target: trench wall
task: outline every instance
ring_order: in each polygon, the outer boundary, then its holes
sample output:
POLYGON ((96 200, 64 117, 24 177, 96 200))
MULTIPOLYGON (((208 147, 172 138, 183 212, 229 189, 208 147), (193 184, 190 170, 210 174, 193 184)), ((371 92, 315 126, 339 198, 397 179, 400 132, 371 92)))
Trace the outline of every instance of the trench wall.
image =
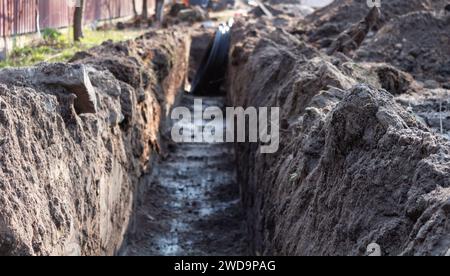
POLYGON ((87 52, 78 53, 68 64, 41 64, 33 68, 5 69, 0 72, 0 255, 114 255, 122 243, 125 232, 129 230, 133 207, 139 196, 138 181, 142 174, 151 169, 153 159, 164 152, 161 135, 164 130, 168 112, 177 99, 186 78, 190 40, 188 31, 170 29, 149 33, 135 40, 117 43, 108 42, 87 52))
POLYGON ((275 28, 261 20, 238 22, 233 30, 230 56, 228 97, 231 106, 281 107, 280 150, 274 154, 260 154, 259 144, 236 144, 237 165, 252 251, 258 255, 366 255, 370 244, 377 243, 381 248, 383 255, 445 255, 450 247, 449 209, 450 199, 450 143, 430 129, 414 114, 397 103, 395 93, 414 95, 414 83, 409 76, 385 64, 370 64, 356 63, 348 59, 327 56, 297 37, 275 28), (403 91, 396 91, 396 87, 402 87, 403 91))

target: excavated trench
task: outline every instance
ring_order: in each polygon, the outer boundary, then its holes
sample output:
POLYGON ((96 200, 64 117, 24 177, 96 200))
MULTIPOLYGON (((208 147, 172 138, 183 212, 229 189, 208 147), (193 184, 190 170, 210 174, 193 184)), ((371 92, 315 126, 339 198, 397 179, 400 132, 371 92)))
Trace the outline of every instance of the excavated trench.
MULTIPOLYGON (((243 255, 246 251, 245 230, 240 201, 239 190, 236 180, 236 169, 234 163, 235 157, 232 145, 224 143, 187 143, 179 144, 171 143, 169 147, 169 151, 163 160, 158 161, 155 165, 152 172, 143 177, 140 184, 148 188, 137 211, 135 231, 121 255, 159 255, 168 256, 175 255, 179 256, 202 255, 243 255)), ((203 107, 214 106, 224 107, 224 97, 202 97, 203 107)), ((194 96, 184 95, 179 105, 193 110, 194 96)), ((196 124, 200 123, 201 118, 195 118, 196 124)))
MULTIPOLYGON (((164 30, 153 30, 134 40, 115 43, 110 41, 74 56, 70 63, 42 64, 30 68, 0 69, 0 226, 0 255, 245 255, 247 246, 243 215, 236 176, 235 157, 232 144, 173 143, 169 134, 173 123, 168 118, 171 110, 178 106, 192 109, 195 97, 182 92, 188 70, 188 57, 190 46, 189 29, 173 28, 164 30)), ((224 107, 225 97, 202 97, 204 108, 211 106, 224 107)), ((193 46, 193 60, 204 50, 193 46)), ((198 124, 203 120, 196 117, 198 124)))
MULTIPOLYGON (((139 184, 145 191, 136 207, 132 229, 127 241, 119 253, 120 255, 139 256, 169 256, 218 255, 237 256, 246 254, 248 245, 245 232, 245 224, 237 179, 235 163, 235 154, 233 144, 227 143, 174 143, 170 137, 170 133, 166 133, 167 153, 153 165, 152 170, 142 177, 139 184)), ((183 93, 176 107, 188 108, 194 115, 194 100, 202 100, 202 116, 193 118, 195 127, 203 126, 213 121, 203 119, 203 112, 209 107, 218 107, 224 110, 226 100, 224 96, 217 95, 211 96, 195 96, 190 93, 183 93)), ((201 43, 209 39, 211 33, 202 33, 193 39, 191 54, 191 66, 202 67, 197 58, 203 56, 200 52, 209 53, 201 43)), ((182 121, 172 120, 169 124, 169 129, 174 126, 185 129, 193 127, 182 121)), ((225 132, 226 125, 215 126, 216 129, 223 127, 225 132)), ((204 94, 215 94, 215 90, 209 93, 204 94)))
MULTIPOLYGON (((364 20, 343 31, 345 24, 334 26, 334 36, 324 35, 337 20, 367 10, 366 1, 340 0, 306 20, 305 27, 298 26, 289 32, 279 29, 277 20, 254 19, 236 22, 232 30, 228 68, 228 96, 194 96, 182 92, 187 73, 199 63, 212 34, 196 33, 190 50, 189 28, 173 28, 152 31, 134 40, 119 43, 107 42, 86 52, 79 53, 67 64, 43 64, 30 68, 0 70, 0 255, 344 255, 367 255, 371 245, 376 244, 383 255, 450 255, 450 155, 448 105, 448 71, 434 66, 409 66, 407 54, 397 55, 395 49, 416 46, 391 31, 399 29, 408 37, 424 37, 427 42, 417 55, 437 48, 436 57, 448 53, 441 42, 429 38, 448 34, 448 15, 421 12, 421 1, 392 1, 406 5, 386 5, 386 9, 406 6, 408 15, 389 21, 389 17, 399 13, 394 9, 385 11, 387 25, 355 51, 352 34, 369 21, 364 20), (185 123, 167 119, 173 107, 193 108, 195 99, 203 99, 203 110, 210 106, 280 107, 280 149, 274 154, 260 154, 258 143, 173 143, 170 134, 171 127, 185 123), (403 24, 417 18, 425 22, 440 22, 431 34, 426 28, 412 31, 403 24), (392 41, 387 49, 367 46, 378 41, 392 41), (192 55, 189 69, 187 58, 189 51, 192 55), (377 57, 381 60, 367 60, 366 56, 377 57), (397 56, 398 60, 392 63, 390 56, 397 56), (356 54, 351 59, 344 52, 356 54)), ((202 85, 202 95, 211 95, 211 87, 202 85)), ((196 124, 205 125, 204 118, 193 118, 196 124)))
MULTIPOLYGON (((431 113, 445 92, 429 91, 437 100, 423 99, 416 91, 418 85, 411 76, 387 64, 379 63, 370 64, 358 63, 347 58, 327 54, 286 32, 278 32, 271 22, 254 20, 250 22, 238 21, 231 32, 227 104, 234 106, 279 107, 281 112, 280 150, 273 154, 259 154, 258 143, 219 144, 197 143, 172 143, 167 132, 164 139, 168 144, 166 153, 139 182, 142 189, 135 210, 133 222, 121 255, 283 255, 367 255, 371 244, 379 245, 384 255, 443 255, 448 249, 448 163, 448 142, 427 127, 447 129, 444 121, 428 116, 428 126, 422 123, 420 111, 431 113), (431 233, 425 243, 421 235, 424 231, 431 233)), ((203 111, 210 106, 225 107, 225 97, 198 97, 184 93, 176 106, 192 110, 196 99, 203 99, 203 111)), ((193 80, 193 95, 213 95, 218 84, 197 82, 193 80)), ((222 51, 213 47, 201 50, 213 57, 222 51)), ((194 118, 194 125, 205 125, 203 118, 194 118)), ((221 66, 204 60, 200 64, 208 64, 214 69, 221 66)), ((221 77, 211 73, 212 78, 217 80, 221 77)))

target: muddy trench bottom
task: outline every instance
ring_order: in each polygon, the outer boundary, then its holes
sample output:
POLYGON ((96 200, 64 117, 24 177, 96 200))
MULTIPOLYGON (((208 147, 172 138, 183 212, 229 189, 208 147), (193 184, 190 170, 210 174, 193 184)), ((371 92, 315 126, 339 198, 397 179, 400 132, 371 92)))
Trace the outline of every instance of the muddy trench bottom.
MULTIPOLYGON (((237 182, 234 147, 232 143, 172 143, 169 147, 168 157, 154 164, 152 172, 144 176, 139 185, 144 185, 146 191, 137 207, 132 233, 130 233, 119 255, 140 256, 231 256, 246 255, 248 246, 246 236, 245 221, 240 199, 239 186, 237 182)), ((225 108, 225 97, 196 97, 186 94, 182 99, 179 106, 186 107, 193 111, 195 99, 203 99, 203 109, 211 106, 225 108)))

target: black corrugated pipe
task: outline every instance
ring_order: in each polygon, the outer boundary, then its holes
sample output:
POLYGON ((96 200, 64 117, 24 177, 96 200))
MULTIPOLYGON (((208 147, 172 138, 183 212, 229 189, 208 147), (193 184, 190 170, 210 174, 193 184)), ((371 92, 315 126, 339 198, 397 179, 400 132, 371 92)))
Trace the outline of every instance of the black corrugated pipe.
POLYGON ((220 25, 204 56, 195 76, 191 88, 191 93, 197 95, 216 95, 218 94, 226 74, 231 35, 230 30, 233 23, 230 19, 229 23, 220 25))

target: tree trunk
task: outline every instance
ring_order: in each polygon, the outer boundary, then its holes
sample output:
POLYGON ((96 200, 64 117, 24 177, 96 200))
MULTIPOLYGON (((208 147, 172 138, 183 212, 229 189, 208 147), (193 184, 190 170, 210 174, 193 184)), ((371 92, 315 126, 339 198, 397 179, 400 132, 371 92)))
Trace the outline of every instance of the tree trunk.
POLYGON ((40 22, 39 3, 39 0, 36 0, 35 3, 36 7, 35 12, 35 18, 36 32, 40 39, 41 35, 40 22))
POLYGON ((164 19, 164 10, 165 0, 156 0, 155 7, 155 14, 156 22, 160 24, 162 24, 164 19))
POLYGON ((134 16, 135 18, 139 16, 138 15, 136 4, 136 0, 132 0, 132 4, 134 16))
POLYGON ((83 24, 84 4, 85 0, 79 0, 80 5, 75 8, 74 17, 74 41, 80 41, 80 40, 83 36, 83 24))
POLYGON ((147 0, 143 0, 143 5, 142 18, 144 19, 148 19, 148 2, 147 0))

